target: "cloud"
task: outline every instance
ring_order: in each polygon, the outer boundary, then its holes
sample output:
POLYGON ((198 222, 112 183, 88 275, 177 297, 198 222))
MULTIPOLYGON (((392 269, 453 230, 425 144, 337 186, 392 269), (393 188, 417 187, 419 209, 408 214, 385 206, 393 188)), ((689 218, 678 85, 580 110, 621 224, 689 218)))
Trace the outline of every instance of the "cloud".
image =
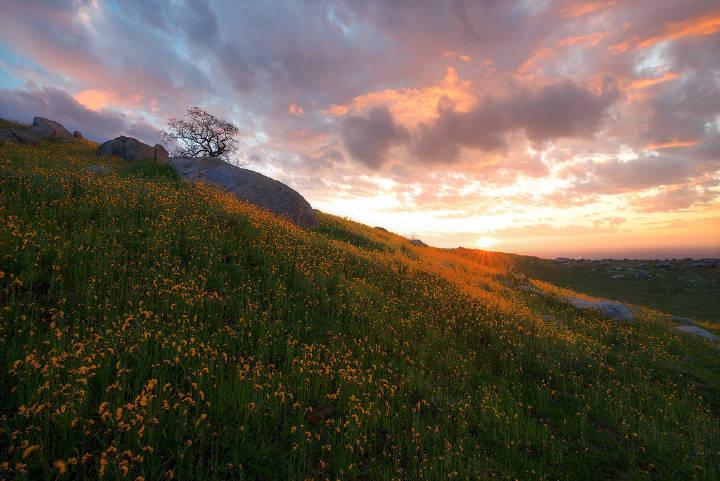
POLYGON ((656 194, 645 196, 641 196, 635 199, 632 204, 638 211, 647 213, 675 211, 706 204, 712 202, 720 196, 720 192, 711 190, 711 187, 720 185, 720 181, 713 181, 700 185, 687 185, 675 188, 671 188, 665 189, 656 194))
POLYGON ((623 52, 630 49, 645 49, 662 42, 675 40, 687 37, 708 36, 720 32, 720 10, 694 18, 670 23, 666 25, 663 32, 644 38, 633 38, 611 47, 614 52, 623 52))
POLYGON ((578 224, 562 225, 560 226, 547 223, 515 226, 497 230, 493 232, 493 236, 509 239, 521 239, 551 237, 578 236, 587 236, 615 232, 623 222, 606 222, 591 226, 578 224))
POLYGON ((616 194, 648 189, 657 186, 674 186, 687 183, 693 179, 712 174, 720 169, 720 135, 716 135, 699 144, 687 148, 662 150, 661 153, 644 153, 635 159, 626 161, 614 159, 598 163, 591 161, 581 163, 571 169, 576 178, 573 188, 578 193, 616 194))
POLYGON ((580 17, 603 10, 616 4, 616 0, 606 0, 604 1, 588 2, 580 3, 572 2, 561 9, 561 14, 566 17, 580 17))
POLYGON ((299 117, 304 115, 304 108, 300 105, 293 103, 288 106, 288 112, 292 115, 297 116, 299 117))
POLYGON ((0 89, 0 118, 9 118, 27 122, 36 116, 46 117, 60 122, 69 130, 80 130, 85 137, 101 142, 125 134, 153 144, 157 142, 156 129, 142 120, 134 120, 120 113, 107 110, 91 110, 85 107, 67 93, 56 88, 46 87, 20 90, 0 89))
POLYGON ((520 129, 531 142, 539 143, 558 138, 591 136, 602 120, 607 110, 619 97, 618 91, 610 84, 597 94, 570 81, 560 83, 548 85, 536 90, 521 87, 502 99, 488 95, 467 112, 458 111, 451 105, 439 105, 437 121, 421 125, 414 146, 414 152, 420 159, 431 162, 454 162, 461 147, 486 151, 498 150, 507 147, 507 135, 520 129))
POLYGON ((655 150, 675 148, 679 148, 688 147, 696 144, 701 141, 697 139, 693 139, 691 140, 673 140, 659 143, 649 144, 645 147, 649 150, 655 150))
POLYGON ((407 130, 396 123, 387 107, 379 106, 370 110, 367 116, 351 116, 343 120, 342 131, 342 137, 345 146, 353 158, 371 168, 379 168, 385 163, 387 154, 392 147, 407 142, 409 138, 409 134, 407 130))
POLYGON ((679 74, 676 72, 664 72, 661 76, 652 78, 645 78, 637 79, 631 82, 630 88, 635 89, 642 89, 650 87, 666 82, 673 80, 679 77, 679 74))
MULTIPOLYGON (((551 2, 334 0, 242 2, 228 0, 194 1, 129 0, 121 2, 73 0, 48 2, 9 0, 0 19, 0 86, 31 85, 0 92, 0 114, 27 120, 36 114, 52 117, 100 141, 124 133, 153 142, 153 126, 195 104, 235 122, 245 133, 239 158, 251 160, 251 166, 302 188, 310 201, 342 198, 367 210, 366 198, 392 198, 396 217, 405 209, 432 211, 445 220, 491 211, 531 216, 524 224, 552 223, 549 214, 541 219, 533 213, 547 208, 567 225, 588 224, 607 217, 624 217, 623 208, 648 216, 690 211, 646 210, 690 201, 706 182, 720 173, 720 87, 715 59, 720 56, 717 0, 681 2, 674 0, 555 0, 551 2)), ((691 212, 717 210, 717 202, 694 202, 691 212)), ((384 199, 377 208, 389 209, 384 199)))

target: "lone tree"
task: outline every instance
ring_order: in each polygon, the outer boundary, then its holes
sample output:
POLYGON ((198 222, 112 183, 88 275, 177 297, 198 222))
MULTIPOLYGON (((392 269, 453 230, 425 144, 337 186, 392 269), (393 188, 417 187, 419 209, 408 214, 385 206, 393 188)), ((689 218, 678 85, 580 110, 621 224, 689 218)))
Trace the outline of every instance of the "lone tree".
POLYGON ((222 120, 194 105, 187 110, 187 117, 183 119, 170 118, 167 128, 159 132, 160 136, 174 147, 172 151, 172 156, 193 157, 200 157, 204 156, 215 157, 228 160, 231 153, 237 150, 237 142, 236 137, 240 130, 230 122, 222 120))

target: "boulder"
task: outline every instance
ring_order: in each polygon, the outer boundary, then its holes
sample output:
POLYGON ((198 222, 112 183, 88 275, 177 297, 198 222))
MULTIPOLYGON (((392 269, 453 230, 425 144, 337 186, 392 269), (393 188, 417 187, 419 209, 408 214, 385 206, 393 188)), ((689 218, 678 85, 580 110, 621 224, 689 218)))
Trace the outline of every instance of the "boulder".
POLYGON ((84 138, 81 132, 77 130, 76 129, 73 133, 73 137, 77 139, 84 139, 84 138))
POLYGON ((308 202, 297 192, 285 184, 254 171, 237 167, 217 158, 205 157, 194 158, 182 157, 173 157, 168 161, 182 177, 192 180, 199 180, 220 186, 241 199, 273 213, 284 217, 301 227, 314 227, 318 225, 316 214, 308 202))
POLYGON ((720 337, 719 337, 704 329, 698 326, 690 325, 676 326, 675 328, 677 331, 702 337, 709 340, 715 341, 720 340, 720 337))
POLYGON ((21 139, 17 134, 18 131, 12 130, 4 130, 0 132, 0 142, 16 143, 21 143, 21 139))
POLYGON ((127 160, 152 160, 161 161, 169 158, 169 154, 164 147, 158 144, 151 146, 131 137, 121 136, 103 143, 97 150, 97 155, 115 156, 123 158, 127 160))
POLYGON ((695 321, 692 319, 687 317, 674 315, 672 317, 671 315, 671 320, 680 323, 688 325, 695 325, 695 321))
POLYGON ((24 144, 29 144, 36 143, 49 138, 56 138, 65 141, 73 140, 73 135, 59 123, 42 117, 34 117, 33 121, 30 127, 26 129, 11 129, 0 132, 0 140, 24 144))
POLYGON ((630 321, 634 320, 634 313, 628 306, 618 301, 604 300, 590 300, 573 297, 564 297, 565 301, 574 306, 581 309, 588 309, 596 311, 607 317, 615 320, 630 321))
MULTIPOLYGON (((602 315, 614 320, 629 321, 633 321, 635 317, 633 310, 629 307, 621 302, 610 300, 593 300, 569 296, 559 296, 559 299, 579 309, 587 309, 595 311, 602 315)), ((521 290, 541 295, 547 296, 547 293, 533 286, 526 285, 520 287, 521 290)))
POLYGON ((34 117, 33 122, 30 128, 26 133, 32 133, 33 135, 40 136, 44 138, 53 137, 59 138, 65 140, 71 140, 74 136, 58 122, 40 117, 34 117))

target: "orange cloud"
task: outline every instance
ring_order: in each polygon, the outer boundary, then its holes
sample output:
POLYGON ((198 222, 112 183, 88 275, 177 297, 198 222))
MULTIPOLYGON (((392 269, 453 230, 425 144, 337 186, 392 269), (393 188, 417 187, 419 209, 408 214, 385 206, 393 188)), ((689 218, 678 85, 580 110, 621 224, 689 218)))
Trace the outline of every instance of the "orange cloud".
POLYGON ((579 4, 569 5, 561 10, 561 14, 566 17, 571 17, 575 18, 583 16, 598 10, 613 6, 616 2, 616 0, 607 0, 609 1, 592 2, 579 4))
MULTIPOLYGON (((74 99, 87 108, 91 110, 98 111, 104 108, 112 106, 122 106, 132 108, 142 107, 143 95, 132 95, 120 96, 117 92, 110 90, 88 89, 80 92, 74 96, 74 99)), ((149 105, 152 112, 157 112, 157 99, 152 99, 149 105)))
POLYGON ((468 55, 462 54, 452 51, 447 51, 442 53, 443 57, 450 58, 456 58, 466 63, 471 61, 472 57, 468 55))
POLYGON ((633 89, 643 89, 649 87, 672 80, 679 77, 679 74, 675 72, 667 72, 660 77, 652 78, 639 79, 635 80, 630 83, 629 87, 633 89))
POLYGON ((306 129, 297 129, 285 132, 281 135, 272 138, 268 143, 269 146, 280 149, 291 149, 298 152, 309 152, 328 144, 331 140, 330 134, 326 132, 322 132, 306 129))
POLYGON ((301 106, 297 104, 293 103, 294 104, 289 105, 288 110, 291 115, 298 116, 298 117, 304 115, 304 108, 301 106))
POLYGON ((449 67, 443 80, 439 84, 420 88, 390 89, 369 93, 355 97, 348 104, 333 104, 323 112, 329 115, 341 116, 351 113, 358 113, 379 105, 386 105, 397 122, 406 127, 415 127, 418 123, 437 117, 437 103, 444 97, 455 103, 456 111, 468 111, 475 102, 477 97, 469 90, 473 83, 460 78, 457 72, 453 67, 449 67))
POLYGON ((562 48, 582 45, 595 46, 604 38, 611 33, 607 31, 602 31, 584 35, 568 37, 562 39, 556 42, 554 46, 541 48, 534 53, 520 68, 520 72, 527 72, 532 67, 539 62, 556 56, 562 48))
POLYGON ((656 35, 643 39, 633 39, 611 46, 610 49, 618 54, 629 50, 634 50, 647 48, 664 41, 670 41, 686 37, 707 36, 720 32, 720 12, 715 12, 704 16, 696 18, 668 24, 665 29, 664 33, 656 35))
POLYGON ((692 140, 675 140, 667 142, 659 143, 648 144, 646 147, 647 150, 653 150, 673 148, 679 148, 688 147, 696 144, 701 141, 697 139, 692 140))
POLYGON ((74 97, 79 103, 89 109, 97 111, 108 105, 110 101, 116 98, 116 94, 112 91, 88 89, 80 92, 74 97))

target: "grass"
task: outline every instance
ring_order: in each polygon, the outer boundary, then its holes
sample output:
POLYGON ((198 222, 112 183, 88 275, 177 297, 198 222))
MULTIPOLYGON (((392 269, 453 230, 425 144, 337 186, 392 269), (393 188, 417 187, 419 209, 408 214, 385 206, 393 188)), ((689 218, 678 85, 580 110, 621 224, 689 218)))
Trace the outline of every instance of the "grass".
POLYGON ((29 125, 16 121, 9 120, 0 118, 0 130, 12 129, 17 130, 25 130, 29 128, 29 125))
POLYGON ((606 270, 596 262, 560 264, 548 260, 521 256, 517 256, 515 264, 517 270, 531 277, 541 279, 565 287, 598 296, 611 298, 648 306, 676 315, 711 321, 720 322, 720 280, 717 269, 708 268, 688 267, 684 261, 667 262, 667 267, 658 268, 653 261, 628 260, 624 261, 611 261, 612 266, 622 268, 622 271, 606 270), (636 278, 626 273, 628 269, 641 270, 650 274, 652 278, 636 278), (618 274, 626 276, 616 280, 610 276, 618 274))
POLYGON ((519 277, 502 269, 500 257, 483 265, 449 251, 414 246, 399 236, 323 214, 318 230, 307 232, 214 188, 181 181, 163 166, 97 158, 89 144, 77 143, 0 147, 0 479, 24 480, 299 479, 621 479, 714 480, 720 477, 720 361, 717 344, 676 334, 668 323, 648 310, 633 324, 617 323, 519 289, 519 277), (86 168, 101 163, 112 172, 94 175, 86 168))

